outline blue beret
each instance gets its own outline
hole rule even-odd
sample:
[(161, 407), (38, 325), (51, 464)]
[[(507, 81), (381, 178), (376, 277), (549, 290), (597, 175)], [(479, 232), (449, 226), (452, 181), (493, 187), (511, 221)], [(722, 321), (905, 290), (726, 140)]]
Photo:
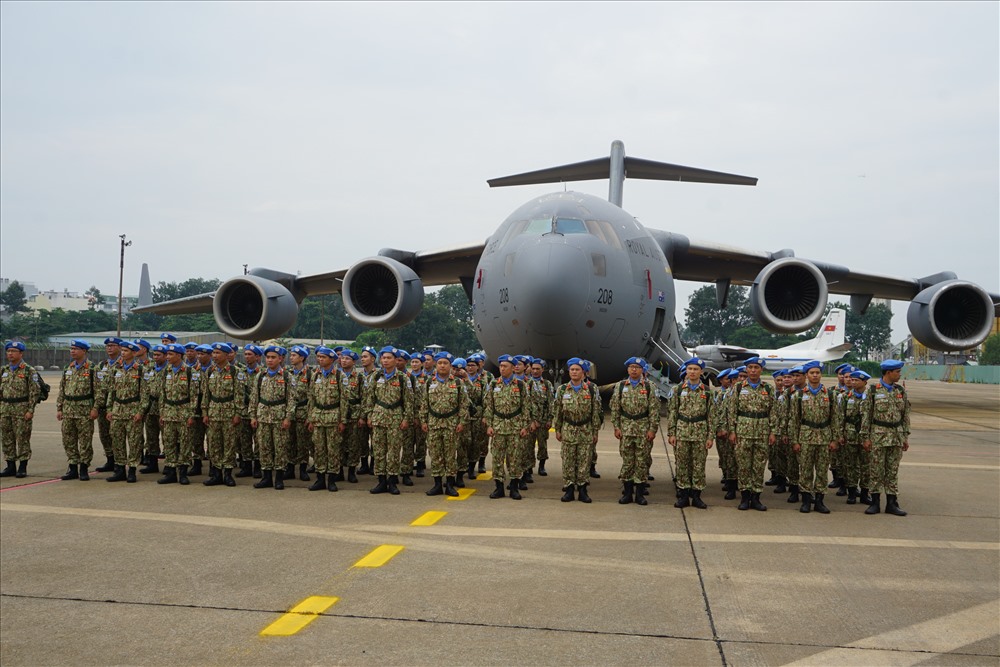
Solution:
[(574, 357), (567, 360), (566, 364), (567, 370), (574, 365), (579, 365), (584, 371), (588, 370), (584, 367), (584, 360), (578, 357)]
[(161, 341), (164, 339), (166, 339), (172, 342), (176, 342), (178, 340), (174, 334), (167, 332), (163, 332), (165, 333), (161, 333), (159, 337)]
[(168, 351), (168, 347), (160, 344), (156, 344), (158, 345), (154, 345), (150, 348), (152, 352), (166, 353)]
[(124, 340), (120, 343), (121, 347), (122, 347), (134, 352), (138, 352), (140, 350), (140, 346), (136, 343), (131, 341)]
[(17, 349), (23, 352), (27, 349), (23, 342), (7, 341), (4, 346), (4, 350), (11, 349)]
[(532, 365), (539, 365), (543, 368), (547, 368), (547, 364), (544, 359), (535, 357), (536, 358), (532, 358)]
[(720, 379), (726, 378), (735, 373), (735, 369), (725, 369), (719, 373), (717, 377)]
[(466, 359), (460, 357), (456, 358), (452, 361), (452, 365), (457, 368), (466, 368), (467, 364)]
[(788, 370), (790, 374), (804, 374), (805, 371), (802, 365), (797, 365)]
[(625, 361), (624, 365), (627, 367), (634, 364), (642, 367), (641, 359), (636, 356), (632, 356)]
[(784, 375), (784, 370), (777, 370), (772, 373), (772, 377), (776, 379), (777, 379)]
[(151, 350), (151, 344), (147, 341), (141, 338), (138, 338), (133, 341), (137, 344), (144, 347), (148, 350)]
[(411, 357), (410, 353), (402, 349), (399, 349), (397, 353), (397, 357), (409, 361)]
[(880, 362), (880, 370), (885, 371), (899, 370), (904, 367), (904, 362), (899, 360), (892, 359), (888, 359)]
[(743, 365), (736, 368), (735, 371), (737, 374), (746, 372), (746, 367), (747, 366)]
[(368, 352), (370, 354), (375, 357), (379, 357), (379, 353), (374, 347), (365, 345), (362, 349), (362, 353)]
[(307, 347), (300, 345), (296, 345), (291, 348), (291, 352), (295, 353), (302, 357), (306, 358), (310, 355), (310, 351)]
[(75, 347), (86, 351), (90, 349), (91, 345), (87, 342), (83, 340), (79, 339), (73, 339), (70, 343), (70, 347)]
[(744, 361), (744, 368), (746, 365), (755, 364), (761, 366), (762, 368), (766, 367), (766, 361), (759, 357), (753, 357)]
[(339, 353), (345, 349), (345, 346), (343, 346), (337, 345), (339, 346), (335, 346), (331, 349), (336, 353), (340, 354)]
[(500, 363), (507, 362), (513, 364), (514, 362), (514, 356), (507, 354), (503, 354), (498, 359), (498, 364)]
[(195, 347), (196, 352), (203, 353), (212, 353), (212, 346), (207, 344), (200, 344)]
[(121, 345), (122, 340), (117, 337), (109, 337), (104, 340), (104, 345)]
[(805, 363), (801, 366), (804, 372), (813, 369), (822, 368), (822, 363), (816, 360), (812, 360)]
[(861, 379), (866, 381), (871, 379), (871, 376), (862, 370), (855, 370), (850, 373), (850, 377), (854, 379)]
[(683, 362), (682, 368), (686, 369), (690, 365), (695, 365), (703, 369), (705, 366), (705, 362), (697, 357), (693, 357)]
[(243, 347), (244, 351), (248, 351), (252, 353), (257, 356), (263, 356), (264, 352), (258, 345), (248, 344)]
[[(845, 372), (845, 369), (851, 369), (852, 367), (850, 363), (843, 363), (835, 368), (834, 372), (838, 374)], [(852, 372), (850, 371), (846, 371), (847, 373)]]
[(280, 356), (284, 356), (283, 351), (282, 353), (283, 348), (277, 345), (271, 345), (267, 346), (264, 350), (264, 355), (272, 352)]
[(474, 353), (467, 358), (467, 361), (471, 362), (480, 363), (485, 362), (485, 356), (479, 353)]
[(340, 352), (340, 356), (349, 357), (355, 361), (357, 361), (361, 358), (359, 354), (353, 350), (345, 348)]
[(182, 345), (174, 343), (166, 346), (166, 352), (172, 352), (176, 353), (180, 355), (184, 355), (187, 349)]
[(336, 352), (332, 349), (328, 347), (324, 346), (318, 346), (315, 350), (316, 357), (322, 355), (332, 357), (336, 356)]
[(451, 362), (454, 358), (452, 354), (446, 351), (440, 351), (434, 355), (434, 361), (445, 359)]
[(194, 342), (186, 342), (188, 343), (184, 343), (183, 347), (186, 349), (193, 349), (197, 350), (198, 344)]
[(211, 350), (218, 350), (228, 354), (229, 353), (233, 352), (233, 348), (227, 343), (223, 342), (216, 342), (211, 345)]
[(378, 351), (378, 356), (385, 354), (390, 354), (394, 356), (398, 356), (398, 349), (392, 346), (385, 346)]

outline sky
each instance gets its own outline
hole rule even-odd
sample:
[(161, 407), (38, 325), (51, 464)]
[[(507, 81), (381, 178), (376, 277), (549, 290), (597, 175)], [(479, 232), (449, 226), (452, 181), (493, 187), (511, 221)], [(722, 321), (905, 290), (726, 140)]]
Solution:
[[(149, 263), (153, 283), (242, 274), (244, 264), (310, 274), (346, 267), (386, 246), (414, 250), (481, 242), (520, 204), (559, 186), (543, 185), (489, 189), (488, 178), (606, 156), (614, 139), (624, 141), (626, 155), (754, 176), (757, 187), (626, 180), (623, 207), (645, 225), (754, 250), (794, 249), (797, 255), (890, 275), (917, 277), (947, 270), (1000, 292), (1000, 4), (995, 2), (709, 3), (416, 3), (122, 3), (0, 2), (0, 274), (50, 289), (118, 291), (119, 234), (127, 234), (125, 293), (137, 294), (141, 263)], [(571, 183), (571, 189), (607, 197), (607, 181)], [(905, 304), (894, 304), (893, 341), (905, 336)], [(678, 285), (679, 317), (696, 284)]]

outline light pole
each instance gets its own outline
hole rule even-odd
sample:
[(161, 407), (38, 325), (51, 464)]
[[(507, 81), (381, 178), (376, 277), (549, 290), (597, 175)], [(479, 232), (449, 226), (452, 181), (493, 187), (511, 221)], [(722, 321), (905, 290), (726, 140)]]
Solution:
[(118, 298), (117, 331), (117, 336), (120, 337), (121, 333), (122, 313), (123, 291), (123, 280), (124, 258), (125, 247), (129, 246), (133, 243), (130, 241), (126, 241), (126, 235), (123, 234), (119, 236), (121, 241), (120, 260), (120, 276)]

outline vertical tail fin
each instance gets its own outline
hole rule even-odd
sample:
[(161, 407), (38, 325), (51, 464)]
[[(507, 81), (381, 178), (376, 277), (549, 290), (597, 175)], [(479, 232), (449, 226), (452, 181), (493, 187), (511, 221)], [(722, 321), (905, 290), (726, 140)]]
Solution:
[(845, 344), (846, 311), (839, 309), (832, 309), (829, 313), (821, 326), (818, 335), (810, 340), (791, 345), (781, 349), (782, 351), (789, 350), (827, 350)]

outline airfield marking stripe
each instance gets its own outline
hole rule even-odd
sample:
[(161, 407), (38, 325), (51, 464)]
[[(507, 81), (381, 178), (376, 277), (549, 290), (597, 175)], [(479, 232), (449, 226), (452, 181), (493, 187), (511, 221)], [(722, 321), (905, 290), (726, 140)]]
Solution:
[(11, 486), (1, 489), (0, 488), (0, 493), (1, 493), (13, 490), (26, 488), (63, 481), (61, 479), (57, 478), (35, 482)]
[(902, 461), (899, 465), (904, 466), (956, 469), (979, 470), (988, 470), (995, 471), (1000, 470), (1000, 465), (963, 464), (935, 463), (912, 462)]
[(339, 600), (339, 597), (312, 596), (303, 600), (260, 632), (260, 636), (288, 636), (296, 634), (317, 618), (319, 614), (325, 611)]
[[(852, 642), (848, 646), (831, 649), (788, 663), (785, 667), (824, 664), (867, 664), (916, 665), (928, 661), (928, 653), (943, 654), (997, 635), (997, 619), (1000, 614), (1000, 600), (994, 600), (979, 605)], [(866, 649), (890, 653), (883, 659), (876, 659), (877, 653), (858, 653)]]
[(428, 511), (423, 514), (412, 522), (411, 522), (410, 526), (432, 526), (445, 516), (447, 515), (447, 512), (441, 511)]
[(377, 547), (367, 555), (355, 563), (353, 567), (358, 568), (375, 568), (383, 566), (399, 553), (403, 551), (404, 547), (399, 545), (382, 545)]
[(476, 489), (466, 488), (457, 489), (459, 495), (457, 497), (447, 496), (446, 499), (448, 501), (459, 501), (467, 499), (476, 493)]
[(487, 481), (492, 480), (492, 471), (488, 471), (484, 473), (478, 473), (477, 478), (470, 481)]

